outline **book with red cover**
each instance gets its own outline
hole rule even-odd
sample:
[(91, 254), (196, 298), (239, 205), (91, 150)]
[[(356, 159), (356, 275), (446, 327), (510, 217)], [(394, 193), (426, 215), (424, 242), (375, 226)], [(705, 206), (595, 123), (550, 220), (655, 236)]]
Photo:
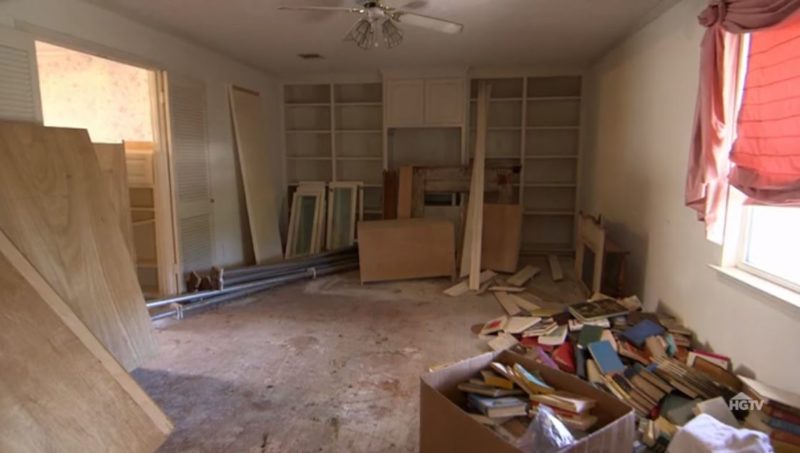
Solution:
[(786, 431), (778, 430), (773, 430), (769, 435), (771, 439), (783, 442), (797, 446), (800, 446), (800, 436), (794, 434)]
[(576, 374), (576, 366), (574, 358), (574, 353), (572, 345), (570, 342), (564, 342), (563, 344), (556, 348), (552, 354), (552, 358), (561, 370), (572, 374)]
[(800, 425), (800, 413), (798, 413), (797, 408), (793, 411), (771, 401), (762, 408), (763, 412), (769, 415), (774, 418), (779, 419), (795, 424)]

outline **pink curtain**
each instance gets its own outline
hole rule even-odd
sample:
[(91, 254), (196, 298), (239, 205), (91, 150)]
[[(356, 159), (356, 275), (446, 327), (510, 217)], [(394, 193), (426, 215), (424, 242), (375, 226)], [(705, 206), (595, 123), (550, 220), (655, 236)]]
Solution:
[(752, 35), (747, 62), (747, 75), (741, 107), (737, 121), (737, 138), (731, 153), (732, 169), (729, 178), (731, 184), (750, 197), (754, 202), (775, 205), (797, 205), (800, 200), (800, 14), (795, 14), (778, 25)]
[(796, 11), (800, 5), (800, 0), (711, 0), (708, 7), (699, 15), (699, 23), (707, 28), (701, 44), (700, 79), (685, 196), (686, 205), (696, 211), (699, 219), (705, 222), (707, 239), (722, 243), (724, 228), (723, 222), (728, 190), (729, 156), (735, 132), (736, 101), (741, 62), (741, 34), (775, 25)]

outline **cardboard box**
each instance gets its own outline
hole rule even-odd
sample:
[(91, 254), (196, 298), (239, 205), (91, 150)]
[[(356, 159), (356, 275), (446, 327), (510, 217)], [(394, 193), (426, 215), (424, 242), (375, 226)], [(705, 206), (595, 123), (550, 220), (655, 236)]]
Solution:
[(359, 259), (361, 282), (383, 281), (445, 276), (453, 277), (455, 273), (455, 250), (454, 227), (450, 221), (442, 219), (419, 219), (390, 220), (362, 222), (358, 224)]
[(569, 374), (542, 366), (522, 356), (506, 351), (488, 353), (440, 368), (421, 377), (420, 406), (420, 453), (521, 453), (519, 449), (506, 441), (489, 428), (475, 421), (462, 409), (466, 401), (466, 395), (457, 389), (457, 385), (477, 375), (480, 370), (486, 369), (492, 361), (499, 361), (507, 364), (518, 363), (529, 369), (538, 371), (546, 381), (563, 390), (587, 396), (596, 400), (597, 404), (592, 410), (592, 414), (598, 417), (598, 422), (589, 435), (562, 452), (604, 452), (611, 453), (632, 451), (635, 434), (635, 416), (632, 408), (612, 396)]

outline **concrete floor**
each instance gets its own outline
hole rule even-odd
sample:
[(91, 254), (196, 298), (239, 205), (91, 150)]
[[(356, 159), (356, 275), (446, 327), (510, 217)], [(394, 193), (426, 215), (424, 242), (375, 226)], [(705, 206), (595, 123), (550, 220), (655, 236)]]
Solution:
[[(177, 426), (160, 451), (209, 452), (407, 452), (417, 451), (419, 378), (429, 367), (487, 352), (488, 348), (469, 328), (503, 313), (492, 294), (447, 297), (440, 292), (453, 283), (446, 279), (360, 285), (356, 272), (290, 285), (197, 314), (191, 314), (181, 321), (167, 320), (156, 323), (156, 335), (161, 346), (159, 356), (132, 374)], [(579, 300), (572, 279), (556, 284), (551, 281), (544, 260), (537, 263), (545, 271), (533, 280), (531, 292), (546, 299)]]

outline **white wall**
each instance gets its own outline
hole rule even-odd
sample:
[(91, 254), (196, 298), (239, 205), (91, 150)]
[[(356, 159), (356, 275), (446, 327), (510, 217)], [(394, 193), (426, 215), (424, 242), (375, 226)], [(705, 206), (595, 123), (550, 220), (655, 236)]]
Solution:
[(64, 45), (95, 53), (106, 53), (109, 58), (126, 59), (131, 63), (143, 64), (205, 81), (207, 93), (208, 129), (212, 194), (214, 200), (215, 264), (224, 266), (241, 263), (244, 257), (241, 219), (245, 208), (237, 193), (236, 164), (226, 86), (231, 83), (260, 92), (264, 98), (270, 153), (274, 164), (273, 174), (267, 176), (274, 182), (273, 189), (282, 192), (284, 187), (280, 143), (280, 117), (278, 84), (264, 73), (174, 36), (154, 29), (81, 1), (71, 0), (0, 0), (0, 26), (24, 28), (35, 35), (57, 41)]
[(684, 0), (656, 20), (615, 47), (591, 69), (586, 80), (587, 100), (586, 134), (584, 138), (583, 183), (582, 203), (584, 210), (603, 213), (609, 223), (612, 237), (633, 251), (628, 267), (630, 288), (642, 295), (648, 309), (658, 307), (679, 316), (696, 333), (699, 340), (718, 352), (731, 356), (735, 366), (752, 371), (761, 380), (800, 393), (800, 363), (795, 349), (800, 342), (800, 313), (793, 307), (719, 275), (707, 265), (721, 263), (721, 248), (705, 240), (703, 226), (682, 202), (698, 76), (699, 45), (703, 31), (695, 19), (707, 0)]

